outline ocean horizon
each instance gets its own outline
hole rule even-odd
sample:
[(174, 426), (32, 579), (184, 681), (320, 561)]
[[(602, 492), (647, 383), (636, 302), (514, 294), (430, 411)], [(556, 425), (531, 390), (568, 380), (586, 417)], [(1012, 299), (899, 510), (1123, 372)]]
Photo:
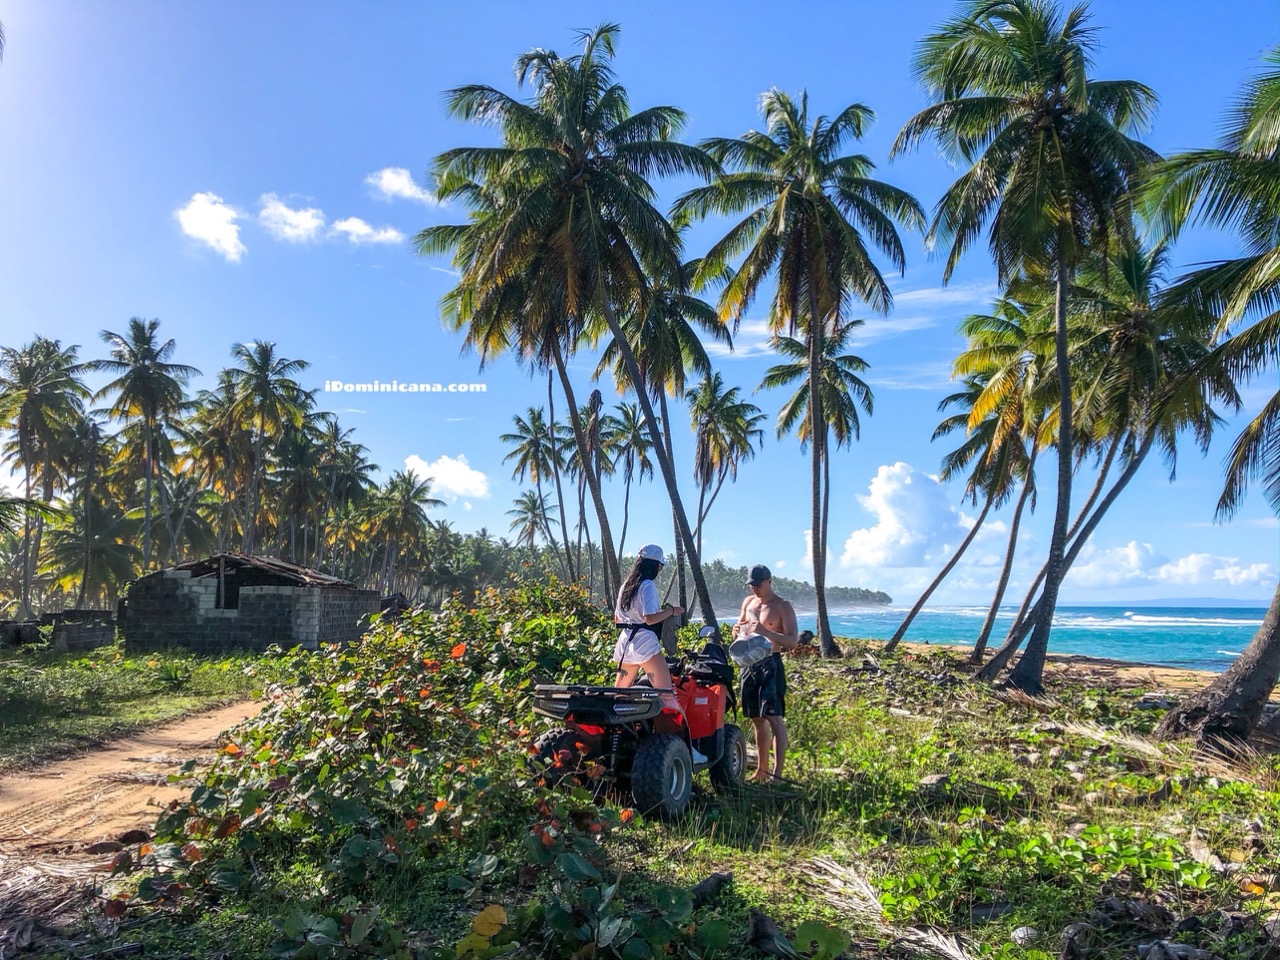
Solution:
[[(1060, 605), (1056, 611), (1048, 651), (1178, 668), (1224, 672), (1248, 644), (1263, 621), (1267, 606), (1190, 606), (1133, 604)], [(986, 606), (941, 606), (926, 607), (917, 616), (903, 641), (972, 647), (987, 613)], [(910, 607), (908, 606), (842, 608), (829, 611), (833, 633), (841, 637), (888, 640), (897, 629)], [(1000, 646), (1018, 608), (1002, 607), (987, 645), (993, 649)], [(814, 611), (800, 611), (797, 617), (800, 629), (813, 629), (817, 620)]]

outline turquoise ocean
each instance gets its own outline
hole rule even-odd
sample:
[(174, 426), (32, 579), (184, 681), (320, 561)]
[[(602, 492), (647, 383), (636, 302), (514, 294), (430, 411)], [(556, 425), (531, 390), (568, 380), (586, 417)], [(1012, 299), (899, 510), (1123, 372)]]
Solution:
[[(1126, 606), (1060, 606), (1056, 612), (1049, 650), (1053, 653), (1064, 653), (1199, 670), (1224, 671), (1244, 649), (1260, 625), (1266, 611), (1264, 607)], [(972, 646), (988, 610), (980, 607), (926, 607), (916, 618), (905, 639), (909, 641)], [(906, 612), (906, 607), (869, 607), (830, 611), (831, 625), (836, 636), (882, 639), (891, 638)], [(1000, 612), (988, 646), (1000, 646), (1017, 610), (1010, 608)], [(800, 629), (814, 629), (815, 615), (811, 612), (798, 613)]]

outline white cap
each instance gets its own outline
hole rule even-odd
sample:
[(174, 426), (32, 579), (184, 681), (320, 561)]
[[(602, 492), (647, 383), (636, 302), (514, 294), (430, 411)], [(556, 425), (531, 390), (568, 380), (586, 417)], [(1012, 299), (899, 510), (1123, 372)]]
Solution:
[(664, 554), (662, 548), (655, 544), (647, 544), (638, 550), (638, 557), (641, 559), (654, 560), (661, 564), (665, 564)]

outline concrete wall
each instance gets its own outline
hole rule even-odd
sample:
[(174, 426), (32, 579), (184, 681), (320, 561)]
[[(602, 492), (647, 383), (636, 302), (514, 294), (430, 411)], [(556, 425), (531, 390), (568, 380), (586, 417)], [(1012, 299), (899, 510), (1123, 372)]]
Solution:
[(130, 588), (122, 628), (128, 649), (156, 649), (181, 646), (196, 652), (219, 652), (232, 649), (261, 650), (272, 643), (287, 648), (299, 645), (314, 649), (320, 642), (346, 642), (356, 639), (362, 631), (359, 620), (378, 609), (379, 597), (375, 591), (303, 586), (246, 586), (239, 589), (239, 606), (235, 609), (216, 609), (217, 582), (215, 577), (192, 579), (188, 570), (168, 570), (137, 580)]

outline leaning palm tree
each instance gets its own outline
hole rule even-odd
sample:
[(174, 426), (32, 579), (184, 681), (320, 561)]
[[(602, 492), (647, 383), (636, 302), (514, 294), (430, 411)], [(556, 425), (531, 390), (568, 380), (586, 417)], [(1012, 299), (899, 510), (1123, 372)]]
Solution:
[(1138, 82), (1090, 80), (1088, 70), (1096, 38), (1084, 3), (1065, 13), (1054, 0), (968, 0), (959, 14), (921, 42), (913, 65), (934, 103), (907, 122), (892, 148), (895, 156), (933, 135), (952, 160), (970, 167), (938, 201), (928, 239), (949, 246), (943, 280), (948, 280), (960, 258), (989, 223), (989, 245), (1002, 283), (1032, 264), (1048, 265), (1056, 287), (1055, 357), (1059, 395), (1057, 499), (1041, 613), (1028, 646), (1010, 680), (1028, 693), (1041, 691), (1045, 651), (1062, 576), (1069, 518), (1073, 459), (1072, 389), (1066, 337), (1070, 280), (1084, 250), (1131, 222), (1124, 213), (1131, 183), (1156, 153), (1126, 134), (1146, 128), (1157, 100), (1153, 91)]
[(740, 387), (725, 388), (721, 374), (717, 371), (690, 390), (686, 397), (690, 410), (690, 421), (695, 437), (694, 472), (699, 491), (696, 543), (700, 555), (707, 516), (726, 480), (735, 480), (741, 463), (752, 458), (763, 439), (763, 431), (758, 424), (767, 419), (757, 406), (740, 398)]
[[(111, 358), (92, 361), (87, 365), (89, 369), (117, 374), (116, 378), (94, 394), (95, 400), (115, 395), (108, 412), (111, 416), (127, 424), (133, 421), (141, 421), (144, 441), (141, 455), (145, 480), (143, 536), (143, 570), (149, 569), (152, 555), (152, 492), (158, 453), (158, 433), (187, 403), (186, 386), (191, 376), (200, 374), (195, 367), (167, 362), (177, 348), (173, 338), (160, 343), (157, 337), (159, 319), (130, 318), (127, 334), (103, 330), (100, 335), (111, 351)], [(170, 504), (166, 495), (163, 505), (167, 516)]]
[[(680, 268), (680, 237), (654, 205), (656, 197), (649, 176), (679, 174), (713, 175), (718, 167), (700, 150), (671, 140), (685, 122), (683, 112), (663, 105), (632, 113), (625, 88), (616, 81), (612, 64), (619, 27), (607, 24), (581, 35), (582, 53), (568, 58), (539, 48), (517, 60), (517, 82), (530, 84), (533, 97), (525, 103), (489, 86), (467, 86), (448, 93), (449, 110), (461, 118), (495, 123), (501, 130), (502, 145), (448, 150), (435, 161), (439, 197), (460, 199), (474, 211), (471, 224), (428, 228), (416, 237), (421, 253), (452, 252), (461, 275), (455, 307), (462, 318), (491, 316), (497, 339), (519, 340), (503, 331), (517, 329), (521, 317), (535, 320), (534, 343), (572, 351), (590, 324), (599, 317), (618, 344), (632, 383), (645, 382), (618, 315), (647, 302), (650, 279), (672, 275)], [(658, 418), (643, 390), (637, 394), (694, 573), (705, 618), (715, 619), (671, 463), (662, 444)], [(601, 499), (598, 506), (608, 585), (618, 586), (618, 564)], [(581, 457), (586, 460), (585, 443), (574, 423)]]
[[(823, 474), (823, 499), (818, 540), (823, 546), (825, 568), (825, 551), (829, 543), (830, 465), (829, 438), (834, 437), (836, 448), (849, 448), (860, 435), (859, 407), (869, 416), (874, 410), (874, 399), (870, 388), (860, 376), (870, 365), (857, 355), (843, 353), (857, 328), (863, 325), (863, 320), (852, 320), (835, 326), (823, 343), (820, 370), (824, 427), (822, 468)], [(809, 383), (806, 345), (795, 338), (780, 336), (774, 338), (774, 349), (792, 362), (775, 365), (767, 370), (759, 388), (774, 388), (799, 383), (797, 390), (784, 404), (777, 418), (777, 434), (780, 438), (794, 429), (803, 449), (810, 435), (813, 420), (808, 414)], [(837, 649), (824, 651), (827, 656), (839, 655)]]
[(300, 427), (305, 410), (311, 405), (311, 396), (291, 378), (309, 365), (306, 361), (289, 359), (277, 356), (274, 342), (261, 341), (237, 344), (232, 349), (232, 355), (241, 365), (228, 369), (229, 383), (234, 397), (232, 411), (241, 422), (253, 426), (253, 458), (249, 484), (249, 497), (244, 519), (242, 551), (251, 555), (255, 549), (260, 507), (260, 493), (265, 467), (265, 443), (269, 435), (274, 437), (287, 422)]
[(701, 273), (721, 272), (733, 259), (746, 254), (725, 286), (720, 301), (721, 314), (739, 320), (769, 276), (777, 276), (769, 320), (774, 332), (803, 333), (807, 347), (810, 395), (812, 557), (818, 608), (818, 630), (824, 651), (836, 651), (827, 614), (825, 591), (825, 544), (821, 543), (822, 468), (825, 436), (820, 383), (823, 345), (851, 300), (858, 299), (880, 312), (888, 312), (892, 299), (888, 286), (870, 254), (868, 243), (882, 251), (899, 272), (905, 269), (905, 256), (895, 222), (923, 227), (924, 213), (911, 195), (871, 177), (875, 165), (866, 156), (842, 153), (846, 143), (860, 138), (875, 114), (864, 104), (851, 104), (834, 117), (809, 118), (807, 93), (797, 100), (775, 88), (761, 98), (767, 132), (751, 132), (738, 139), (717, 138), (702, 142), (709, 154), (730, 169), (712, 185), (692, 190), (677, 200), (677, 217), (745, 214), (707, 254)]
[[(1175, 233), (1194, 220), (1239, 231), (1248, 254), (1192, 272), (1180, 282), (1176, 295), (1208, 307), (1220, 316), (1222, 332), (1248, 324), (1218, 347), (1202, 366), (1202, 373), (1226, 373), (1234, 379), (1248, 379), (1280, 364), (1280, 237), (1275, 229), (1280, 217), (1280, 89), (1280, 48), (1265, 55), (1263, 72), (1247, 83), (1230, 116), (1220, 148), (1176, 155), (1153, 170), (1145, 196), (1168, 232)], [(1257, 722), (1280, 675), (1280, 585), (1260, 628), (1235, 663), (1217, 680), (1167, 713), (1156, 732), (1165, 738), (1193, 733), (1204, 739), (1245, 737)], [(1261, 479), (1265, 499), (1280, 513), (1280, 394), (1277, 390), (1241, 433), (1228, 457), (1225, 487), (1217, 505), (1217, 519), (1227, 519), (1240, 508), (1250, 480)]]

